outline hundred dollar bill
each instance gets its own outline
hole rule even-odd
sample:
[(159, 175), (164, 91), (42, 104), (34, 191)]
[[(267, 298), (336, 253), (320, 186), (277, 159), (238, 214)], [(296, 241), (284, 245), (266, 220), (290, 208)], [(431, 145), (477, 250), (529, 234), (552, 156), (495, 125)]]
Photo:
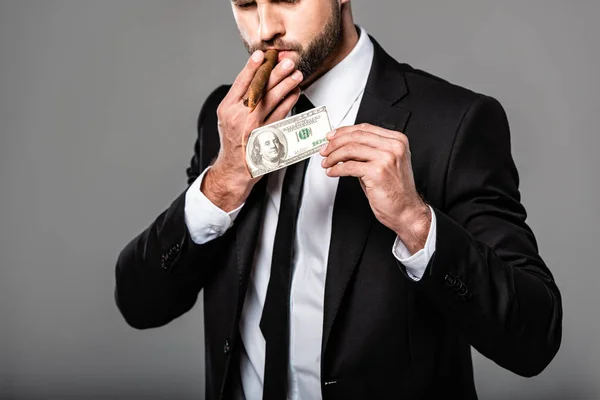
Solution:
[(259, 128), (251, 132), (246, 148), (246, 161), (252, 177), (257, 177), (285, 167), (305, 159), (318, 152), (322, 145), (327, 142), (326, 135), (332, 129), (326, 106), (322, 106)]

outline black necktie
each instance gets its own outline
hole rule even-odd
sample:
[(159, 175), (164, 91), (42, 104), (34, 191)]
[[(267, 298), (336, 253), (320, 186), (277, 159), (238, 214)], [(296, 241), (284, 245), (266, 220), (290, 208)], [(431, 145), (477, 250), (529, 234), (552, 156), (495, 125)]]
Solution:
[[(287, 167), (282, 188), (281, 201), (274, 243), (270, 277), (268, 285), (265, 303), (260, 323), (260, 327), (266, 342), (266, 352), (263, 400), (282, 400), (287, 399), (289, 351), (289, 303), (293, 250), (296, 225), (302, 192), (304, 177), (308, 160), (302, 161)], [(294, 114), (300, 113), (315, 108), (303, 94), (295, 105)]]

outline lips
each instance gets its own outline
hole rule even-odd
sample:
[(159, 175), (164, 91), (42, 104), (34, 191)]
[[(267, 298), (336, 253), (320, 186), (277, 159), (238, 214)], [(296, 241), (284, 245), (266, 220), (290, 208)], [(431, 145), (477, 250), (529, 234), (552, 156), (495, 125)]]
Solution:
[(268, 48), (266, 49), (262, 49), (263, 52), (265, 52), (269, 50), (277, 50), (278, 52), (278, 58), (277, 62), (279, 63), (280, 62), (285, 58), (291, 58), (291, 57), (294, 52), (294, 51), (284, 49)]
[(289, 57), (292, 53), (291, 51), (283, 50), (278, 53), (278, 62), (281, 62), (287, 55), (288, 59)]

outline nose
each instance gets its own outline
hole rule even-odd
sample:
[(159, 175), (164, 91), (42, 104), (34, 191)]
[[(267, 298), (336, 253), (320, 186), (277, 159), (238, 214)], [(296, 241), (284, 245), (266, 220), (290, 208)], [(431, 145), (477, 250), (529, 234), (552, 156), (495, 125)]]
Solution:
[(278, 10), (269, 3), (265, 3), (258, 9), (260, 23), (259, 24), (259, 34), (262, 42), (269, 42), (285, 34), (284, 25)]

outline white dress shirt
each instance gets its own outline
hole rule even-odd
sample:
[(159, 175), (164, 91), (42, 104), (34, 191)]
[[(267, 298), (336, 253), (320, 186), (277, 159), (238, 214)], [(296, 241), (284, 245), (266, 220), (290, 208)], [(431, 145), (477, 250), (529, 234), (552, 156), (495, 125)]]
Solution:
[[(321, 383), (320, 370), (325, 286), (329, 247), (331, 236), (333, 208), (339, 178), (328, 177), (321, 165), (322, 156), (317, 153), (310, 158), (305, 177), (303, 195), (297, 223), (290, 301), (290, 325), (288, 378), (289, 382), (288, 399), (321, 399)], [(267, 179), (267, 201), (264, 218), (260, 231), (252, 269), (240, 322), (239, 329), (244, 346), (240, 358), (240, 369), (243, 392), (247, 400), (262, 399), (265, 364), (266, 343), (259, 326), (269, 281), (274, 240), (278, 217), (283, 179), (286, 168), (271, 173), (262, 179)], [(373, 59), (374, 46), (363, 28), (357, 44), (348, 56), (309, 87), (304, 93), (314, 106), (326, 105), (333, 128), (354, 125)], [(192, 239), (195, 243), (202, 244), (219, 237), (230, 227), (243, 206), (229, 213), (224, 212), (207, 199), (199, 189), (206, 169), (186, 192), (185, 220)], [(390, 251), (405, 267), (412, 279), (420, 280), (435, 249), (436, 220), (434, 212), (430, 209), (433, 218), (425, 247), (412, 255), (398, 237)]]

